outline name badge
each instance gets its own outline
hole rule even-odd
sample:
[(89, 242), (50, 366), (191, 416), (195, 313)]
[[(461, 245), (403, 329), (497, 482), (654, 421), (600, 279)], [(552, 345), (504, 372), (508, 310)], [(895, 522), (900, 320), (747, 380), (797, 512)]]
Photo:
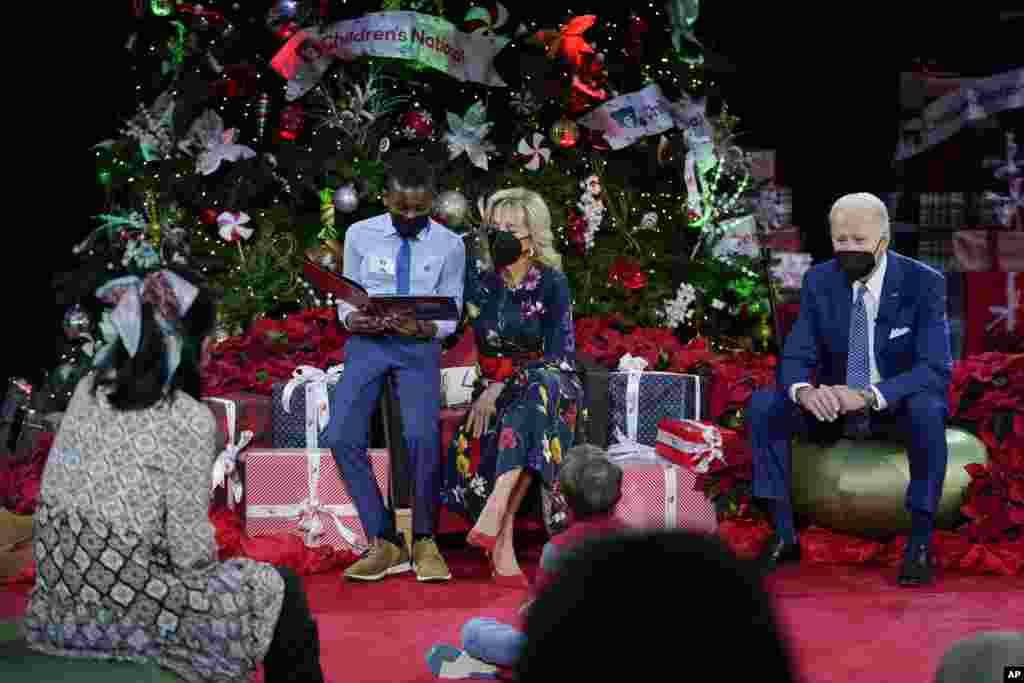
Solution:
[(396, 263), (394, 259), (384, 256), (370, 256), (369, 272), (376, 274), (383, 274), (392, 276), (396, 276)]

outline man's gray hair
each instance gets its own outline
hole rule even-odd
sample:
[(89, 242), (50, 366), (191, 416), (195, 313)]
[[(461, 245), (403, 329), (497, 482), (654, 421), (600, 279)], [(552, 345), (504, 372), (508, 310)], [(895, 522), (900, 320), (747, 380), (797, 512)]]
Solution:
[(890, 222), (887, 208), (884, 202), (877, 196), (866, 192), (859, 192), (845, 195), (836, 200), (832, 206), (829, 215), (830, 225), (834, 224), (836, 213), (849, 209), (872, 211), (877, 214), (881, 226), (880, 237), (890, 238)]
[(935, 683), (972, 683), (976, 681), (1002, 681), (1004, 667), (1024, 665), (1024, 631), (1009, 631), (997, 632), (993, 631), (983, 633), (958, 641), (944, 654), (935, 677)]

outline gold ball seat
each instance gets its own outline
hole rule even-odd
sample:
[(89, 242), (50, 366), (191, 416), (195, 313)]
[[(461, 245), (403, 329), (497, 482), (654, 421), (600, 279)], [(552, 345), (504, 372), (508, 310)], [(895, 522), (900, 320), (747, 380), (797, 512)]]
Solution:
[[(909, 533), (912, 519), (904, 504), (910, 478), (909, 463), (904, 445), (896, 442), (842, 440), (829, 447), (797, 441), (793, 447), (792, 470), (794, 514), (801, 520), (840, 532), (876, 538)], [(936, 529), (952, 529), (971, 478), (964, 467), (969, 464), (987, 464), (987, 450), (983, 442), (967, 431), (947, 427), (946, 434), (949, 452), (946, 476), (936, 516)]]

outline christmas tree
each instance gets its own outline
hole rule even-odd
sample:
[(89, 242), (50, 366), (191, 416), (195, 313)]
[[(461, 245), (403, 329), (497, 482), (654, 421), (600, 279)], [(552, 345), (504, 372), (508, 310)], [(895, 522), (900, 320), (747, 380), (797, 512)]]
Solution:
[(700, 2), (674, 1), (641, 9), (608, 9), (596, 2), (591, 13), (563, 13), (558, 17), (530, 17), (509, 4), (403, 0), (368, 3), (297, 0), (191, 3), (155, 0), (135, 3), (137, 30), (127, 42), (140, 101), (137, 114), (93, 150), (107, 205), (77, 249), (81, 267), (58, 278), (69, 348), (51, 377), (50, 397), (60, 405), (107, 338), (94, 290), (108, 278), (182, 262), (205, 271), (221, 291), (221, 337), (236, 334), (254, 320), (330, 303), (301, 279), (305, 257), (337, 267), (346, 226), (382, 211), (381, 194), (388, 155), (409, 148), (431, 159), (440, 170), (442, 189), (433, 216), (475, 243), (480, 201), (498, 188), (524, 186), (541, 192), (552, 210), (555, 232), (573, 290), (576, 317), (617, 314), (629, 325), (674, 327), (683, 337), (745, 335), (766, 320), (769, 296), (754, 235), (765, 208), (756, 209), (748, 155), (735, 144), (740, 125), (712, 86), (713, 69), (696, 34)]

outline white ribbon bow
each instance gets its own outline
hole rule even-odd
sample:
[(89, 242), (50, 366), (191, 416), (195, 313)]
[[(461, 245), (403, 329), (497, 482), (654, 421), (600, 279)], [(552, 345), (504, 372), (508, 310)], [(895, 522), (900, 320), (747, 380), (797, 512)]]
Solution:
[(234, 509), (235, 503), (242, 501), (243, 487), (237, 467), (240, 452), (249, 446), (255, 434), (249, 430), (242, 431), (236, 444), (234, 436), (236, 427), (236, 403), (231, 400), (213, 397), (206, 400), (217, 401), (225, 406), (227, 433), (226, 445), (216, 459), (213, 466), (211, 492), (221, 486), (225, 487), (229, 509)]
[(305, 386), (306, 400), (306, 448), (314, 448), (318, 446), (319, 433), (326, 427), (330, 420), (330, 405), (327, 386), (338, 382), (345, 365), (341, 364), (329, 368), (325, 371), (312, 366), (299, 366), (293, 372), (292, 378), (286, 385), (282, 393), (282, 405), (285, 412), (290, 414), (291, 393), (300, 385)]
[(326, 505), (319, 499), (318, 492), (321, 473), (320, 464), (324, 451), (316, 449), (306, 449), (308, 492), (307, 497), (297, 504), (287, 505), (249, 505), (246, 509), (246, 517), (251, 518), (269, 518), (282, 517), (299, 519), (298, 528), (304, 532), (303, 541), (307, 547), (315, 547), (320, 544), (324, 530), (320, 516), (325, 515), (333, 521), (339, 534), (357, 553), (365, 549), (358, 544), (358, 536), (341, 522), (342, 516), (352, 517), (358, 514), (353, 504)]
[(689, 454), (693, 471), (700, 474), (707, 473), (713, 461), (718, 460), (725, 464), (724, 454), (722, 448), (722, 438), (720, 430), (714, 426), (694, 420), (685, 419), (679, 421), (701, 431), (702, 443), (697, 443), (685, 440), (670, 432), (663, 429), (659, 429), (657, 441), (677, 450)]
[(240, 239), (248, 239), (253, 234), (254, 230), (243, 226), (250, 221), (250, 217), (244, 212), (222, 212), (217, 219), (220, 237), (227, 242), (234, 242)]
[(646, 369), (648, 365), (648, 361), (641, 357), (632, 356), (631, 354), (627, 353), (620, 358), (618, 370), (630, 372), (640, 372)]
[(661, 456), (657, 455), (655, 448), (638, 442), (634, 439), (627, 436), (619, 428), (615, 426), (614, 435), (617, 443), (608, 445), (606, 452), (609, 459), (616, 460), (630, 459), (643, 460), (655, 462), (662, 462), (665, 460)]
[(998, 205), (999, 222), (1008, 227), (1013, 226), (1020, 221), (1020, 216), (1024, 209), (1024, 192), (1021, 187), (1024, 183), (1024, 178), (1014, 178), (1009, 183), (1009, 196), (991, 192), (985, 192), (985, 200)]
[(543, 146), (544, 138), (540, 133), (533, 133), (532, 143), (528, 142), (526, 138), (522, 138), (519, 142), (517, 150), (518, 154), (529, 159), (525, 166), (526, 169), (533, 171), (539, 170), (542, 164), (550, 160), (551, 152), (549, 148)]

